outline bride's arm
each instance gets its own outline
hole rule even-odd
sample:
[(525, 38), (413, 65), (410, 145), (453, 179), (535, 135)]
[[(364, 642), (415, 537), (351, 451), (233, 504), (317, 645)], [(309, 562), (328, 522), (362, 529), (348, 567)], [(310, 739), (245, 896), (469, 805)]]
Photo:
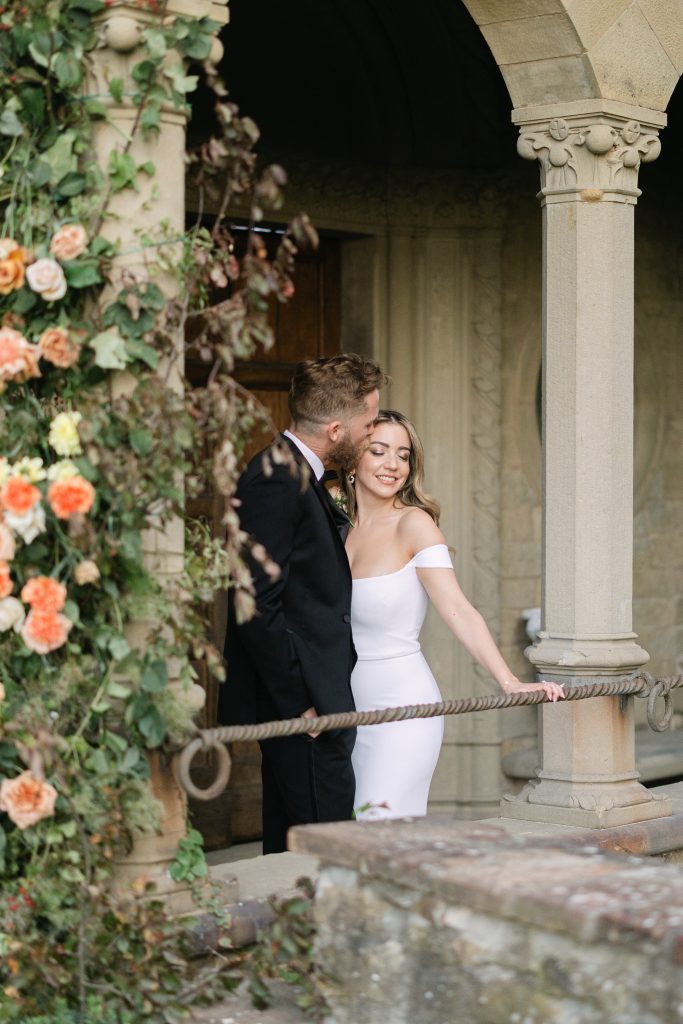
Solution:
[[(523, 684), (511, 671), (498, 649), (482, 616), (470, 603), (460, 588), (454, 570), (447, 568), (417, 568), (418, 576), (428, 595), (441, 617), (452, 632), (474, 658), (496, 681), (504, 692), (508, 693), (544, 690), (553, 701), (564, 697), (562, 685), (554, 683)], [(405, 517), (411, 549), (416, 552), (434, 544), (446, 544), (438, 527), (427, 517), (411, 515)]]

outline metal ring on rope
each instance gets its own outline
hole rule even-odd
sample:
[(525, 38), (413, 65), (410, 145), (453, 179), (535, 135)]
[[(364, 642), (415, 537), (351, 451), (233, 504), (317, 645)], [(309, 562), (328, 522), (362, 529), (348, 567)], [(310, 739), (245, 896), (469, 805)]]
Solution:
[[(174, 768), (178, 782), (189, 796), (199, 800), (206, 801), (213, 799), (221, 794), (225, 789), (229, 782), (231, 767), (231, 759), (227, 746), (218, 742), (207, 742), (201, 737), (195, 737), (174, 759)], [(205, 788), (200, 788), (192, 781), (190, 773), (191, 764), (196, 754), (201, 750), (215, 749), (218, 760), (216, 776), (212, 784)]]
[[(647, 717), (650, 728), (657, 732), (667, 731), (671, 722), (674, 710), (673, 698), (670, 690), (670, 686), (668, 680), (658, 680), (652, 687), (647, 697)], [(656, 711), (656, 701), (661, 697), (664, 701), (664, 707), (663, 714), (659, 717)]]

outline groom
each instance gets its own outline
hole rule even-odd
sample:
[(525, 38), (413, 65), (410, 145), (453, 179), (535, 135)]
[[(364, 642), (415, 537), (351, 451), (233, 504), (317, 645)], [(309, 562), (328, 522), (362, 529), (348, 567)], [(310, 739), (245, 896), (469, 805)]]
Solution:
[[(253, 559), (249, 562), (255, 585), (256, 615), (238, 626), (230, 590), (226, 647), (227, 677), (219, 696), (220, 724), (248, 723), (355, 710), (349, 680), (356, 659), (350, 628), (351, 576), (343, 542), (349, 521), (337, 508), (321, 483), (326, 463), (354, 464), (371, 431), (379, 408), (378, 390), (387, 379), (374, 361), (352, 353), (298, 364), (290, 388), (291, 426), (276, 443), (289, 449), (296, 468), (273, 461), (264, 471), (263, 452), (253, 458), (240, 479), (236, 494), (242, 528), (261, 544), (282, 571), (274, 580)], [(352, 815), (355, 787), (351, 756), (355, 735), (353, 730), (262, 740), (263, 826), (263, 853), (286, 851), (286, 830), (296, 824), (349, 819)]]

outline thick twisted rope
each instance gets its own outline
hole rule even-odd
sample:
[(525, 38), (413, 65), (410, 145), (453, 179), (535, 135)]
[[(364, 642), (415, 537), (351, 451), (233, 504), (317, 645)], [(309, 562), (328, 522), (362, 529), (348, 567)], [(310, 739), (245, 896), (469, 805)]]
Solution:
[[(196, 799), (209, 800), (219, 795), (229, 782), (231, 762), (226, 744), (230, 742), (262, 740), (311, 733), (317, 733), (365, 725), (376, 725), (410, 719), (438, 717), (544, 703), (551, 701), (543, 690), (534, 691), (466, 698), (429, 704), (413, 705), (369, 711), (337, 713), (310, 718), (298, 718), (247, 725), (223, 726), (199, 731), (174, 759), (176, 778), (185, 791)], [(656, 732), (668, 729), (673, 713), (672, 689), (683, 686), (683, 675), (656, 679), (644, 671), (629, 679), (606, 679), (600, 682), (570, 686), (565, 693), (565, 701), (581, 700), (601, 696), (636, 696), (646, 698), (648, 723)], [(195, 785), (190, 776), (191, 763), (197, 752), (215, 750), (218, 762), (216, 779), (209, 787), (201, 789)], [(663, 715), (657, 716), (656, 703), (660, 697), (664, 699)]]

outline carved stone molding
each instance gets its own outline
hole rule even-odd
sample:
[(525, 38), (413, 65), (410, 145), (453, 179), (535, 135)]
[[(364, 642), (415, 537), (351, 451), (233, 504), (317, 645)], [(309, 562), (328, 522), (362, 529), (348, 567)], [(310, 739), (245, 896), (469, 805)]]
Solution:
[(589, 201), (609, 200), (633, 203), (640, 194), (638, 187), (638, 174), (641, 164), (655, 160), (662, 149), (657, 132), (643, 127), (635, 120), (620, 122), (616, 117), (593, 119), (581, 118), (579, 123), (558, 116), (542, 127), (521, 126), (516, 151), (525, 159), (536, 160), (540, 163), (542, 192), (544, 196), (580, 192), (580, 198)]

